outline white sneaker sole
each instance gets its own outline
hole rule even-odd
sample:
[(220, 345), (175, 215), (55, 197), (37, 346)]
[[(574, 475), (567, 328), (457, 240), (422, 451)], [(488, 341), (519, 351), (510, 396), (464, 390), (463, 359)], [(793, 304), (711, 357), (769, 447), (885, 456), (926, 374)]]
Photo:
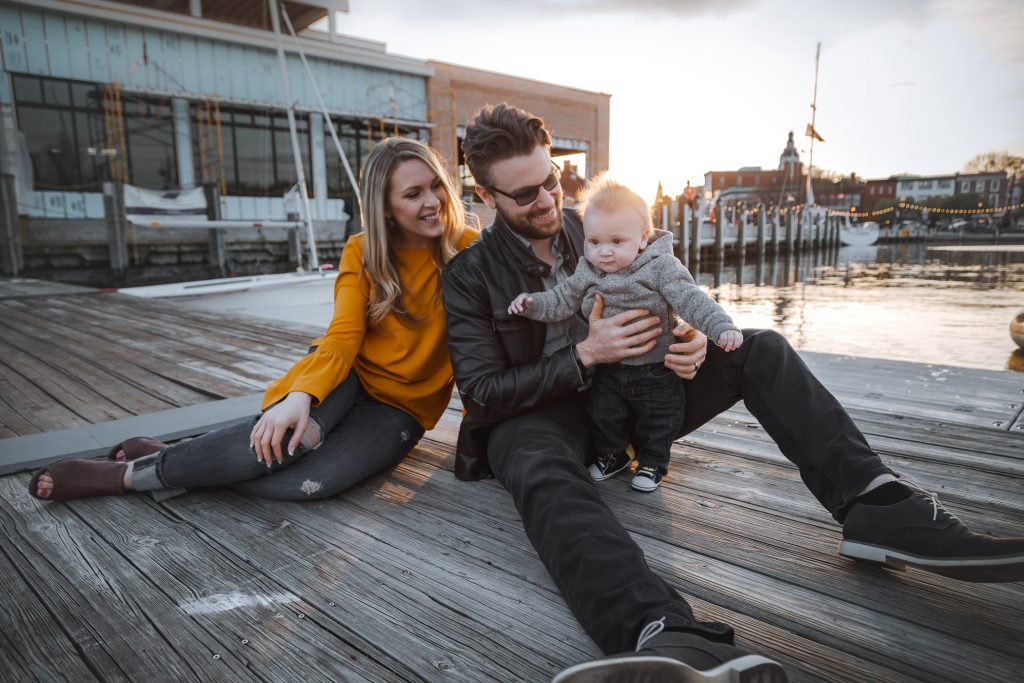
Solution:
[(770, 659), (757, 655), (749, 655), (732, 660), (707, 671), (699, 671), (675, 659), (653, 656), (627, 656), (582, 663), (564, 670), (553, 679), (551, 683), (788, 683), (788, 677), (780, 665)]
[(920, 556), (862, 542), (843, 540), (839, 548), (839, 554), (860, 561), (884, 566), (904, 572), (908, 565), (919, 569), (970, 582), (1005, 582), (1024, 581), (1024, 556), (1019, 555), (995, 558), (959, 558), (939, 559)]

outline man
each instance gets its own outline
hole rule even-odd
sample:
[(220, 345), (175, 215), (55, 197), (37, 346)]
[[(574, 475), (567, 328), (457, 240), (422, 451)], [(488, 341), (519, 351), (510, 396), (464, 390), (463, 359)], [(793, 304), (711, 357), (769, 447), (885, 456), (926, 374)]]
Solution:
[[(550, 159), (550, 135), (539, 118), (506, 104), (481, 108), (467, 128), (463, 153), (477, 183), (476, 194), (498, 215), (479, 240), (453, 259), (443, 273), (444, 300), (454, 372), (467, 413), (460, 430), (454, 471), (461, 480), (495, 476), (513, 497), (527, 534), (569, 606), (586, 631), (605, 653), (633, 652), (571, 667), (555, 680), (633, 680), (629, 676), (686, 681), (786, 681), (779, 664), (734, 647), (732, 629), (724, 623), (697, 621), (685, 600), (647, 566), (644, 555), (599, 496), (586, 467), (590, 449), (584, 396), (592, 367), (648, 352), (667, 321), (650, 318), (645, 311), (628, 311), (603, 320), (599, 300), (588, 322), (579, 317), (549, 325), (506, 314), (509, 303), (519, 292), (550, 288), (570, 275), (583, 255), (581, 226), (573, 210), (562, 211), (558, 171)], [(730, 354), (708, 345), (704, 336), (684, 323), (673, 331), (681, 342), (672, 346), (665, 362), (683, 379), (686, 409), (682, 437), (741, 399), (800, 472), (808, 488), (844, 527), (843, 553), (865, 561), (907, 563), (972, 580), (1018, 580), (1024, 578), (1024, 539), (1000, 539), (971, 533), (929, 495), (901, 483), (870, 448), (850, 418), (781, 336), (770, 330), (744, 330), (744, 345)], [(602, 476), (628, 467), (629, 460), (604, 461), (594, 466)]]

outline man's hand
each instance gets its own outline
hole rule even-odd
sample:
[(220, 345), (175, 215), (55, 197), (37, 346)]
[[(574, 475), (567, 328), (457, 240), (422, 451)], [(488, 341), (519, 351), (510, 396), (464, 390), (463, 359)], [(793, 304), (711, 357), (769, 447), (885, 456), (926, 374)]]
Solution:
[(685, 380), (693, 379), (706, 355), (707, 347), (707, 337), (687, 323), (683, 322), (673, 330), (673, 334), (679, 341), (669, 346), (669, 352), (665, 357), (665, 365), (681, 378)]
[(649, 311), (641, 309), (625, 311), (606, 319), (602, 318), (603, 310), (603, 297), (597, 293), (589, 320), (589, 332), (587, 338), (575, 346), (583, 365), (589, 368), (596, 364), (618, 362), (626, 358), (639, 356), (652, 350), (662, 332), (659, 319), (655, 317), (648, 317)]
[(290, 392), (285, 399), (266, 411), (257, 422), (250, 435), (250, 445), (255, 451), (258, 460), (265, 462), (269, 469), (272, 464), (272, 458), (276, 458), (278, 464), (282, 463), (284, 458), (280, 444), (288, 429), (293, 429), (293, 435), (287, 447), (288, 455), (292, 454), (298, 446), (307, 427), (312, 396), (303, 392)]

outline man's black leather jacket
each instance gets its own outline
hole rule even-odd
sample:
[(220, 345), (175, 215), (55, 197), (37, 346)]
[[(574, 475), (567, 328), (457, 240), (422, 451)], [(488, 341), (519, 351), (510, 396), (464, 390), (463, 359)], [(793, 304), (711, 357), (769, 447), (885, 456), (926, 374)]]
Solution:
[[(498, 216), (494, 224), (482, 231), (479, 239), (452, 259), (443, 270), (443, 297), (447, 320), (447, 336), (456, 380), (466, 413), (460, 427), (454, 470), (456, 478), (471, 480), (493, 476), (485, 455), (491, 429), (509, 418), (537, 408), (568, 393), (580, 390), (586, 382), (574, 349), (568, 346), (547, 357), (543, 356), (547, 325), (507, 313), (508, 306), (518, 293), (544, 290), (542, 280), (551, 268), (537, 258), (512, 232)], [(573, 272), (582, 251), (583, 239), (581, 222), (574, 210), (566, 209), (563, 213), (563, 248), (566, 267)]]

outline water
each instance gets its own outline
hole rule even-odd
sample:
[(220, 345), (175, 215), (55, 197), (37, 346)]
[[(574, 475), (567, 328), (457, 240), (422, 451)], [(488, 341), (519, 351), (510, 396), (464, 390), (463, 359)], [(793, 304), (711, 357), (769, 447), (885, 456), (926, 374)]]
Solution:
[[(759, 269), (756, 258), (748, 257), (744, 264), (726, 264), (716, 273), (707, 261), (695, 277), (724, 307), (741, 327), (773, 328), (782, 333), (799, 349), (899, 360), (990, 369), (1024, 371), (1024, 355), (1009, 338), (1009, 322), (1024, 306), (1024, 246), (936, 248), (917, 243), (866, 247), (844, 247), (835, 252), (807, 252), (798, 258), (768, 258)], [(281, 321), (298, 322), (325, 329), (333, 311), (331, 299), (333, 283), (318, 283), (283, 289), (197, 299), (193, 305)]]
[(741, 327), (769, 327), (782, 333), (799, 349), (899, 360), (980, 368), (1024, 370), (1024, 355), (1009, 336), (1009, 323), (1024, 306), (1024, 246), (980, 247), (932, 247), (917, 243), (863, 247), (843, 247), (834, 253), (807, 253), (797, 259), (767, 259), (760, 271), (749, 256), (744, 264), (726, 264), (720, 273), (698, 272), (698, 283), (708, 288)]

